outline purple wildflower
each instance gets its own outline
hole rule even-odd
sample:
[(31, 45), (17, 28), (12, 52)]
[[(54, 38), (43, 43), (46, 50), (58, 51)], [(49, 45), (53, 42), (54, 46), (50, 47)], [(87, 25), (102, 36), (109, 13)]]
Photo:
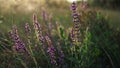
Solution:
[(49, 23), (47, 23), (48, 25), (48, 32), (49, 36), (52, 36), (54, 32), (53, 33), (54, 29), (54, 25), (52, 23), (52, 19), (53, 17), (51, 13), (49, 16)]
[(78, 12), (77, 14), (76, 9), (77, 7), (75, 2), (73, 2), (71, 7), (72, 9), (73, 21), (73, 22), (77, 23), (75, 22), (79, 22), (78, 16)]
[(77, 6), (75, 2), (73, 2), (72, 5), (72, 10), (76, 10), (76, 8)]
[(77, 19), (78, 15), (74, 10), (73, 14), (72, 14), (75, 19), (76, 17)]
[(74, 35), (74, 31), (72, 27), (70, 35), (73, 42), (74, 41), (75, 41)]
[(80, 37), (81, 35), (80, 31), (80, 27), (81, 23), (79, 22), (81, 22), (79, 18), (79, 16), (77, 12), (77, 7), (75, 2), (73, 2), (71, 7), (72, 9), (72, 13), (74, 25), (72, 29), (70, 35), (71, 33), (71, 37), (72, 41), (79, 42), (81, 41)]
[(54, 25), (53, 27), (52, 20), (53, 17), (51, 13), (49, 16), (49, 28), (52, 29), (53, 29)]
[(11, 35), (11, 36), (13, 39), (15, 43), (15, 46), (13, 46), (17, 52), (25, 53), (26, 52), (27, 54), (27, 51), (25, 47), (25, 45), (21, 39), (20, 38), (17, 31), (17, 28), (14, 24), (12, 31), (10, 31)]
[(37, 16), (34, 12), (33, 17), (33, 21), (34, 23), (37, 22)]
[(45, 37), (45, 38), (48, 44), (48, 48), (47, 52), (49, 53), (50, 57), (51, 63), (57, 66), (58, 65), (56, 61), (55, 50), (56, 52), (56, 50), (52, 44), (52, 42), (48, 36), (47, 34)]
[(60, 45), (59, 44), (57, 48), (58, 50), (59, 58), (59, 62), (62, 66), (63, 68), (64, 66), (64, 57), (65, 57)]
[(31, 29), (29, 24), (27, 22), (25, 25), (26, 32), (29, 33), (27, 34), (31, 33)]
[(33, 16), (33, 23), (35, 30), (37, 34), (37, 36), (41, 44), (42, 46), (44, 42), (44, 36), (43, 38), (41, 27), (38, 21), (37, 22), (37, 17), (35, 13)]
[(44, 21), (47, 21), (47, 16), (45, 8), (43, 6), (42, 10), (42, 14), (41, 14)]

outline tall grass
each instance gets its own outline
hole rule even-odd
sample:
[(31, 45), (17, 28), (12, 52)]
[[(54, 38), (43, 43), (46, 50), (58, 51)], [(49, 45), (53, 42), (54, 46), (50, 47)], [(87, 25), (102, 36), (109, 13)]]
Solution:
[[(6, 67), (13, 68), (23, 68), (21, 67), (28, 68), (118, 68), (120, 67), (119, 62), (120, 64), (120, 54), (119, 56), (120, 48), (119, 43), (119, 39), (116, 37), (119, 37), (118, 31), (113, 30), (109, 27), (108, 22), (100, 13), (94, 10), (87, 10), (87, 6), (83, 5), (81, 8), (80, 12), (77, 11), (77, 5), (74, 1), (72, 4), (72, 10), (73, 20), (72, 27), (66, 27), (61, 24), (58, 22), (55, 23), (57, 24), (53, 24), (53, 19), (51, 15), (48, 19), (47, 15), (48, 16), (45, 10), (42, 11), (42, 17), (44, 18), (39, 19), (37, 14), (33, 14), (32, 23), (31, 25), (29, 22), (23, 25), (21, 25), (23, 29), (21, 29), (17, 27), (19, 25), (12, 24), (13, 26), (9, 33), (9, 36), (4, 34), (0, 34), (0, 50), (1, 54), (0, 58), (4, 58), (0, 60), (1, 64), (0, 67), (3, 68), (8, 68)], [(41, 21), (44, 23), (39, 23), (39, 21)]]

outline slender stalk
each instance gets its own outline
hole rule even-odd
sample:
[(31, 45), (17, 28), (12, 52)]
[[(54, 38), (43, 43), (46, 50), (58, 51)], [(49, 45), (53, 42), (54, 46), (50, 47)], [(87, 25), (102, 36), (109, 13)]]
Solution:
[(114, 64), (110, 56), (106, 50), (102, 47), (103, 50), (107, 56), (110, 61), (113, 68), (115, 68)]
[[(25, 62), (24, 63), (22, 59), (18, 58), (15, 58), (20, 61), (20, 62), (23, 66), (24, 68), (28, 68), (27, 64)], [(19, 57), (19, 55), (18, 54), (14, 52), (13, 57), (15, 57), (15, 56)]]
[[(31, 45), (30, 39), (28, 39), (28, 44), (30, 45), (28, 45), (30, 52), (30, 54), (35, 64), (36, 68), (38, 68), (38, 65), (36, 59), (32, 50)], [(40, 68), (41, 68), (41, 67), (40, 66)]]
[(24, 60), (19, 59), (17, 60), (20, 60), (21, 64), (25, 67), (23, 68), (28, 68), (27, 65), (22, 61)]
[(36, 68), (38, 68), (38, 65), (35, 57), (33, 51), (31, 47), (31, 43), (32, 44), (30, 40), (31, 36), (30, 37), (31, 33), (31, 29), (29, 24), (27, 23), (26, 22), (25, 27), (28, 39), (28, 47), (30, 52), (29, 53), (33, 60), (35, 64)]
[[(45, 58), (47, 59), (45, 60), (49, 60), (47, 57), (46, 53), (45, 53), (44, 49), (41, 49)], [(47, 61), (49, 67), (51, 67), (50, 64), (50, 63), (51, 62)]]

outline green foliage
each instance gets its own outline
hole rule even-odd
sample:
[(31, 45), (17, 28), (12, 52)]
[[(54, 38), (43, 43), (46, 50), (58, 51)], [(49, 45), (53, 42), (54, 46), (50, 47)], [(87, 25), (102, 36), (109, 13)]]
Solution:
[(119, 3), (120, 1), (118, 0), (89, 0), (90, 3), (95, 6), (107, 7), (108, 8), (116, 9), (120, 8), (120, 4)]
[[(55, 32), (50, 31), (48, 31), (53, 33), (53, 35), (51, 34), (50, 38), (55, 49), (57, 49), (57, 46), (60, 45), (63, 52), (65, 56), (64, 59), (64, 63), (63, 67), (66, 68), (112, 68), (118, 68), (120, 67), (119, 62), (120, 64), (120, 57), (119, 53), (120, 51), (119, 37), (119, 31), (116, 31), (110, 28), (108, 24), (108, 21), (104, 18), (105, 17), (98, 12), (93, 10), (87, 10), (83, 12), (81, 12), (79, 17), (81, 21), (80, 23), (81, 25), (80, 30), (82, 34), (82, 40), (81, 44), (72, 41), (70, 37), (70, 32), (69, 27), (64, 27), (63, 25), (57, 26), (57, 25), (53, 27), (58, 27), (53, 29), (54, 31)], [(0, 64), (1, 62), (0, 68), (24, 68), (22, 67), (27, 68), (55, 68), (55, 64), (51, 64), (49, 54), (48, 56), (47, 49), (48, 45), (46, 41), (45, 42), (45, 50), (44, 48), (40, 43), (36, 37), (35, 30), (32, 29), (32, 34), (31, 32), (30, 36), (26, 35), (25, 30), (26, 29), (22, 28), (18, 30), (20, 36), (25, 43), (27, 45), (25, 45), (27, 49), (29, 52), (29, 54), (19, 53), (15, 52), (13, 48), (14, 44), (13, 42), (5, 33), (1, 34), (0, 35), (0, 58), (4, 58), (2, 59), (0, 59)], [(60, 68), (63, 66), (59, 64), (58, 59), (59, 59), (58, 50), (56, 50), (55, 53), (56, 55), (56, 59), (58, 64), (58, 68)], [(49, 27), (44, 28), (44, 30), (41, 30), (45, 32), (44, 34), (43, 32), (43, 38), (44, 37), (46, 33), (47, 29), (49, 29)], [(25, 24), (20, 25), (23, 27), (24, 25)], [(46, 25), (44, 24), (41, 25), (44, 26)], [(24, 34), (20, 33), (23, 32)], [(47, 24), (49, 23), (47, 22), (46, 22)], [(16, 22), (18, 21), (17, 19)], [(33, 27), (32, 25), (31, 27)]]

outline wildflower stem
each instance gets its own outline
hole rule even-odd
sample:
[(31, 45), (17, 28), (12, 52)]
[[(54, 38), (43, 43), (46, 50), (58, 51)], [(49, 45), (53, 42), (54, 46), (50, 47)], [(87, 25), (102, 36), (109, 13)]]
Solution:
[[(28, 45), (30, 52), (30, 54), (35, 64), (36, 68), (38, 68), (38, 65), (36, 59), (32, 50), (31, 45), (30, 39), (28, 39), (28, 41), (29, 45)], [(40, 68), (41, 68), (41, 67), (40, 66)]]
[[(43, 50), (45, 49), (41, 49), (43, 54), (46, 59), (47, 60), (49, 60), (49, 58), (47, 56), (45, 51)], [(50, 64), (50, 62), (48, 61), (47, 62), (49, 67), (51, 67)]]
[(23, 68), (28, 68), (27, 65), (22, 61), (24, 60), (19, 59), (17, 60), (20, 60), (21, 64), (25, 67)]

